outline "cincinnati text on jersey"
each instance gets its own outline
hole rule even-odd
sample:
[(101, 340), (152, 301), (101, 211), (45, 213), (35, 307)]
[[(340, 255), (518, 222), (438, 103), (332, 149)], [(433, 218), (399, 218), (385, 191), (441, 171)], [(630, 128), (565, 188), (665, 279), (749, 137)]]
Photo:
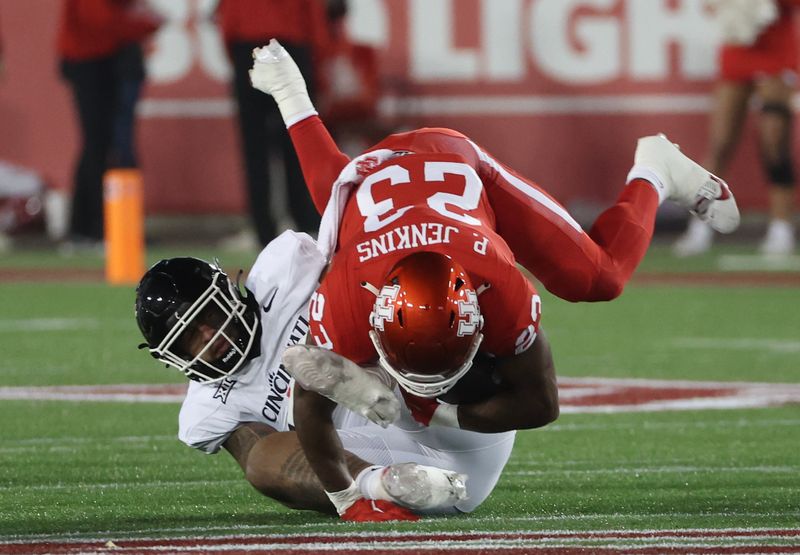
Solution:
[[(266, 400), (262, 409), (262, 415), (268, 422), (276, 422), (280, 413), (283, 404), (286, 400), (290, 385), (291, 377), (286, 371), (282, 363), (277, 370), (269, 376), (268, 380), (269, 386)], [(286, 344), (287, 347), (298, 344), (301, 340), (305, 338), (308, 332), (309, 324), (308, 320), (302, 316), (299, 316)]]

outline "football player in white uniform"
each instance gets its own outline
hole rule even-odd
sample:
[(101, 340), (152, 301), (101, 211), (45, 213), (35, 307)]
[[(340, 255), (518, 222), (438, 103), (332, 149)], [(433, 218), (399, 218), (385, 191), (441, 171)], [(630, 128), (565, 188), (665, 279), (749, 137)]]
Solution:
[(250, 271), (243, 288), (233, 283), (217, 265), (193, 258), (162, 259), (145, 273), (138, 287), (135, 310), (137, 322), (152, 356), (186, 374), (191, 380), (179, 417), (179, 439), (185, 443), (206, 453), (216, 453), (222, 446), (237, 460), (249, 482), (260, 492), (292, 508), (330, 512), (335, 508), (342, 519), (355, 521), (414, 520), (418, 512), (472, 511), (490, 494), (512, 450), (514, 433), (480, 434), (458, 430), (424, 431), (390, 389), (372, 374), (362, 373), (361, 395), (371, 401), (359, 406), (360, 415), (339, 406), (333, 419), (347, 456), (348, 473), (357, 478), (348, 490), (327, 494), (308, 463), (293, 430), (292, 399), (293, 381), (280, 362), (286, 347), (304, 342), (309, 325), (309, 301), (327, 261), (311, 238), (305, 234), (286, 231), (263, 250)]

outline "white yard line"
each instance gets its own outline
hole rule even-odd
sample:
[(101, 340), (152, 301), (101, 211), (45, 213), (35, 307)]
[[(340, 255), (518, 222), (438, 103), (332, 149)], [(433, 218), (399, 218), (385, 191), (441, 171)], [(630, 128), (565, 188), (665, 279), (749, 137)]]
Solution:
[(800, 340), (746, 337), (742, 338), (721, 338), (699, 337), (680, 337), (669, 340), (672, 346), (683, 349), (696, 349), (760, 351), (776, 354), (787, 354), (794, 355), (800, 353)]
[(205, 488), (209, 486), (224, 484), (235, 486), (240, 485), (244, 486), (245, 482), (241, 479), (229, 480), (198, 480), (176, 481), (146, 481), (102, 483), (75, 483), (65, 484), (61, 483), (33, 485), (24, 484), (12, 486), (0, 486), (0, 492), (27, 491), (63, 491), (78, 490), (82, 491), (91, 490), (111, 490), (177, 488)]
[(699, 388), (763, 387), (767, 389), (777, 389), (792, 388), (800, 390), (800, 383), (781, 383), (759, 382), (728, 381), (678, 380), (635, 378), (568, 377), (558, 377), (558, 385), (577, 386), (591, 384), (622, 386), (663, 387), (692, 389)]
[[(479, 530), (438, 532), (421, 530), (409, 531), (365, 532), (342, 530), (335, 532), (192, 537), (185, 535), (179, 538), (126, 538), (115, 534), (113, 543), (108, 541), (105, 532), (101, 539), (76, 537), (57, 539), (51, 537), (0, 541), (0, 545), (25, 542), (30, 545), (55, 548), (61, 553), (95, 552), (111, 550), (115, 552), (216, 552), (225, 551), (248, 552), (293, 551), (306, 553), (375, 551), (378, 545), (381, 552), (394, 551), (411, 553), (422, 550), (462, 552), (478, 550), (485, 551), (524, 549), (528, 552), (564, 548), (657, 549), (719, 548), (722, 554), (725, 549), (752, 548), (752, 553), (775, 552), (764, 548), (768, 546), (785, 546), (790, 549), (800, 544), (800, 530), (793, 528), (736, 528), (714, 529), (694, 528), (690, 529), (640, 530), (555, 530), (483, 531)], [(99, 545), (90, 547), (85, 544), (95, 542)]]
[(141, 402), (176, 403), (183, 402), (187, 384), (113, 384), (111, 385), (53, 386), (27, 387), (0, 387), (0, 399), (9, 400), (42, 400), (65, 401), (96, 401)]
[(110, 326), (116, 330), (133, 329), (131, 322), (127, 319), (70, 318), (52, 317), (54, 318), (26, 318), (0, 319), (0, 333), (39, 332), (80, 331), (106, 329)]
[(788, 271), (800, 271), (800, 256), (796, 255), (783, 256), (757, 255), (720, 255), (717, 261), (717, 267), (723, 271), (777, 271), (781, 272)]
[(743, 472), (757, 472), (775, 474), (794, 474), (800, 471), (800, 466), (757, 466), (753, 467), (711, 466), (661, 466), (659, 467), (622, 467), (602, 469), (566, 469), (522, 470), (504, 470), (503, 475), (524, 476), (555, 475), (569, 474), (574, 475), (617, 475), (630, 474), (634, 475), (649, 474), (735, 474)]
[[(622, 467), (603, 469), (544, 469), (529, 470), (519, 469), (528, 466), (539, 466), (535, 464), (518, 463), (509, 466), (518, 470), (506, 469), (503, 475), (514, 476), (540, 476), (568, 474), (572, 476), (668, 474), (736, 474), (744, 472), (756, 472), (774, 474), (795, 474), (800, 472), (800, 466), (750, 466), (746, 467), (681, 465), (653, 467)], [(241, 479), (224, 480), (147, 481), (100, 483), (59, 483), (34, 485), (24, 484), (7, 486), (0, 484), (0, 492), (31, 491), (111, 490), (177, 488), (204, 488), (211, 485), (227, 484), (232, 486), (245, 485)]]
[[(327, 522), (293, 523), (292, 527), (297, 533), (287, 534), (280, 532), (287, 529), (285, 523), (254, 525), (224, 526), (195, 526), (160, 528), (150, 528), (141, 531), (111, 530), (96, 531), (90, 534), (82, 533), (30, 534), (10, 536), (0, 539), (0, 545), (23, 541), (59, 541), (67, 543), (74, 543), (112, 538), (116, 540), (133, 539), (140, 541), (163, 541), (156, 535), (169, 534), (186, 538), (194, 534), (202, 535), (204, 540), (242, 539), (242, 535), (251, 536), (266, 534), (275, 539), (306, 536), (338, 538), (342, 536), (370, 538), (388, 536), (411, 537), (426, 534), (446, 536), (463, 535), (465, 531), (431, 531), (421, 530), (413, 532), (397, 531), (354, 531), (351, 523), (332, 521)], [(620, 518), (633, 519), (639, 516), (616, 512), (585, 515), (559, 515), (508, 517), (486, 517), (462, 516), (458, 518), (459, 524), (474, 527), (470, 533), (480, 533), (488, 536), (529, 533), (533, 530), (532, 526), (550, 521), (566, 521), (578, 524), (599, 521), (604, 528), (585, 530), (546, 528), (535, 530), (536, 534), (554, 536), (569, 536), (578, 534), (588, 536), (605, 536), (623, 533), (650, 536), (683, 534), (687, 536), (695, 534), (732, 534), (763, 535), (772, 532), (800, 533), (797, 528), (761, 528), (755, 527), (660, 529), (645, 528), (640, 530), (627, 529), (616, 531), (607, 527), (607, 523)], [(732, 516), (729, 512), (673, 513), (649, 513), (641, 519), (665, 518), (691, 518), (695, 520), (714, 519)], [(800, 520), (800, 511), (777, 512), (737, 512), (736, 517), (747, 518), (794, 517)], [(479, 526), (511, 522), (525, 527), (517, 531), (494, 531), (480, 530)], [(341, 529), (334, 532), (317, 531), (333, 527)], [(213, 533), (221, 531), (226, 531), (218, 536)], [(278, 532), (269, 533), (270, 529)]]

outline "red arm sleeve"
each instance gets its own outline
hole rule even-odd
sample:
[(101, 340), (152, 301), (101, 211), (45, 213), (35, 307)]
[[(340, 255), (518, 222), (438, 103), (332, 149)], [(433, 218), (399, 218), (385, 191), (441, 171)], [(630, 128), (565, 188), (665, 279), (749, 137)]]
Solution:
[(297, 154), (305, 180), (315, 206), (321, 215), (330, 198), (332, 186), (339, 174), (349, 161), (349, 157), (340, 151), (327, 129), (319, 117), (312, 116), (293, 125), (288, 129)]

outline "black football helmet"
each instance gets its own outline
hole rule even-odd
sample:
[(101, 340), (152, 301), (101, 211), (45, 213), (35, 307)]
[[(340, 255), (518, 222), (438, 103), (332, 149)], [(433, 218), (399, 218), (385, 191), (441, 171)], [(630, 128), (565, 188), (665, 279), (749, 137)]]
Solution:
[(259, 355), (260, 329), (258, 305), (249, 291), (242, 292), (217, 265), (196, 258), (183, 257), (160, 260), (145, 273), (136, 289), (135, 314), (138, 326), (147, 342), (140, 347), (147, 347), (152, 356), (179, 370), (195, 381), (206, 383), (219, 381), (235, 372), (247, 361)]

